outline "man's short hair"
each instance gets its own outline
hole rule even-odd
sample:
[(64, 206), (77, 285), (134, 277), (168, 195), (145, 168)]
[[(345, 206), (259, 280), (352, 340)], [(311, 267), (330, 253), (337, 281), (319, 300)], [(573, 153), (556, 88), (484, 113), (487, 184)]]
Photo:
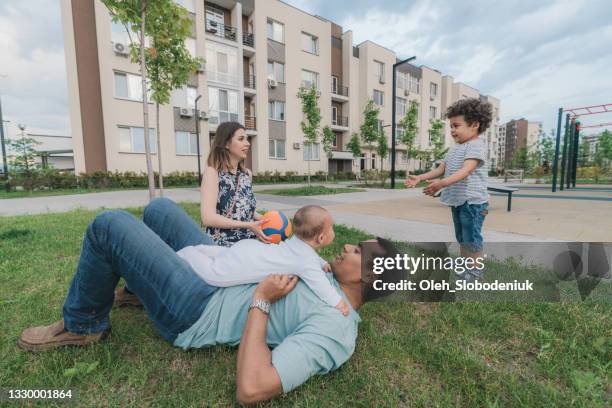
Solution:
[(388, 296), (395, 292), (391, 290), (375, 290), (373, 284), (373, 280), (378, 280), (384, 283), (397, 283), (406, 278), (407, 274), (404, 269), (386, 269), (380, 274), (374, 276), (372, 272), (375, 257), (394, 258), (399, 252), (392, 242), (383, 238), (377, 237), (377, 245), (372, 247), (366, 247), (373, 250), (363, 250), (365, 246), (362, 246), (362, 299), (364, 303), (376, 299)]
[(450, 118), (459, 116), (463, 116), (467, 124), (471, 125), (475, 123), (479, 123), (478, 134), (484, 133), (489, 127), (491, 123), (493, 114), (492, 109), (492, 105), (477, 98), (466, 98), (457, 101), (447, 108), (446, 118)]
[(301, 240), (310, 240), (322, 233), (325, 227), (325, 219), (329, 214), (327, 210), (320, 206), (316, 205), (308, 205), (300, 208), (295, 214), (293, 220), (293, 231)]

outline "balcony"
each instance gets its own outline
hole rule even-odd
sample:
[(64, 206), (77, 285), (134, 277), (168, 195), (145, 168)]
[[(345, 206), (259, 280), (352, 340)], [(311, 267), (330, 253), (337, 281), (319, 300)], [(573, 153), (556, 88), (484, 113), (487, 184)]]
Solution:
[(244, 78), (244, 82), (245, 94), (255, 94), (254, 90), (256, 89), (256, 80), (255, 76), (251, 75), (249, 75)]
[(215, 36), (229, 40), (236, 41), (236, 28), (228, 25), (223, 24), (212, 20), (208, 19), (206, 20), (205, 29), (207, 34), (215, 35)]
[(254, 34), (252, 33), (244, 33), (243, 31), (243, 45), (248, 46), (252, 48), (254, 48)]
[(343, 131), (347, 131), (349, 130), (348, 117), (338, 116), (336, 118), (332, 117), (332, 124), (331, 128), (334, 130)]
[(251, 134), (256, 133), (256, 118), (255, 116), (251, 116), (245, 115), (244, 123), (248, 134)]
[(350, 99), (348, 99), (349, 92), (348, 87), (340, 85), (336, 85), (332, 84), (332, 100), (340, 102), (346, 102)]

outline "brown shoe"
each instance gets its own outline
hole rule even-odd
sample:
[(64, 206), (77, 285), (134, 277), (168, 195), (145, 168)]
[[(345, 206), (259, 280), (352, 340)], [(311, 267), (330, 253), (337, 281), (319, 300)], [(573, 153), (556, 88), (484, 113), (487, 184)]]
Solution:
[(48, 326), (31, 327), (23, 331), (17, 343), (22, 348), (29, 351), (42, 351), (65, 346), (84, 346), (105, 339), (110, 333), (110, 328), (100, 333), (84, 334), (77, 334), (65, 331), (63, 319)]
[(115, 290), (114, 298), (114, 302), (113, 307), (124, 307), (128, 306), (135, 307), (143, 307), (140, 301), (136, 295), (132, 293), (127, 292), (124, 287)]

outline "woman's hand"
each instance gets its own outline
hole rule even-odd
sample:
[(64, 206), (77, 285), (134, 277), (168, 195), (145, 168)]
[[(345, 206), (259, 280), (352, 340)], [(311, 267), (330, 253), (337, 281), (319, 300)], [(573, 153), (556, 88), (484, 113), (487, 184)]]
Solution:
[(262, 220), (247, 222), (246, 224), (246, 228), (255, 234), (257, 238), (261, 241), (265, 243), (270, 243), (269, 239), (268, 238), (263, 232), (260, 226), (268, 221), (267, 219), (262, 219)]
[(263, 299), (273, 303), (288, 294), (296, 285), (299, 277), (290, 275), (270, 275), (258, 284), (253, 294), (253, 299)]

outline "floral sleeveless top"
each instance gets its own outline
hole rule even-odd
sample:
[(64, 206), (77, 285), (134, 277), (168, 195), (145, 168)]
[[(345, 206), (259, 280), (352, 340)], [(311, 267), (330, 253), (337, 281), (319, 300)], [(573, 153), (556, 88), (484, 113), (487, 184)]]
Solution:
[[(235, 196), (236, 200), (230, 219), (244, 221), (253, 221), (256, 207), (256, 200), (253, 192), (251, 179), (246, 172), (238, 170), (239, 184), (239, 192), (236, 196), (236, 175), (219, 170), (218, 174), (219, 182), (219, 191), (216, 209), (217, 213), (226, 217), (229, 211)], [(206, 231), (215, 241), (216, 245), (224, 246), (228, 247), (241, 240), (256, 238), (255, 234), (247, 229), (223, 229), (211, 227), (207, 227)]]

